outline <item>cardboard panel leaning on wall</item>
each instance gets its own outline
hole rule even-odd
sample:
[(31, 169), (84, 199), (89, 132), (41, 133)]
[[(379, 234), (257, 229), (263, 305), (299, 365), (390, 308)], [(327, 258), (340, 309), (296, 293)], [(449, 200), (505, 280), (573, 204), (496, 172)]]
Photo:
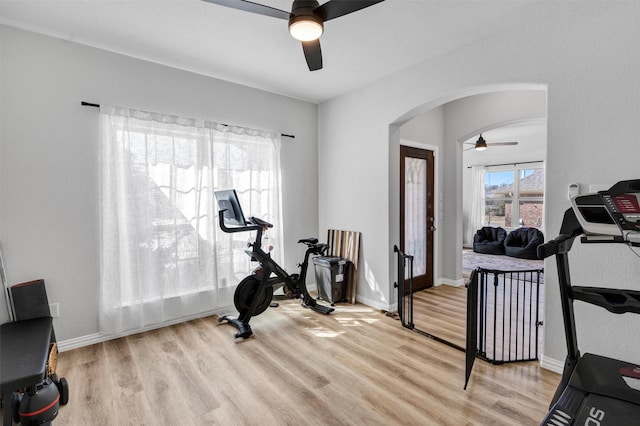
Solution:
[(2, 139), (0, 232), (10, 283), (45, 278), (50, 302), (60, 302), (60, 317), (54, 320), (58, 341), (87, 336), (97, 332), (99, 242), (97, 114), (94, 108), (80, 106), (81, 101), (118, 105), (293, 134), (296, 138), (282, 140), (283, 205), (285, 266), (295, 270), (298, 255), (297, 238), (317, 234), (317, 105), (108, 52), (8, 27), (2, 25), (1, 30)]

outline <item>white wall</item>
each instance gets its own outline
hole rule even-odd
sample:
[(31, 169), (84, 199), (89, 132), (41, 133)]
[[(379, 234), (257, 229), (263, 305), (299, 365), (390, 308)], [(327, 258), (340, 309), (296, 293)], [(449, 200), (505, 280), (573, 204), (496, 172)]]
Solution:
[[(429, 62), (417, 65), (321, 105), (319, 111), (319, 164), (320, 228), (337, 227), (362, 230), (364, 276), (360, 280), (359, 298), (383, 307), (393, 302), (393, 275), (390, 204), (389, 139), (398, 137), (396, 127), (390, 125), (406, 118), (405, 114), (430, 108), (464, 96), (508, 89), (509, 84), (519, 89), (524, 82), (548, 87), (548, 122), (546, 206), (547, 235), (552, 236), (559, 231), (563, 211), (567, 208), (566, 189), (569, 183), (612, 183), (624, 179), (638, 178), (636, 138), (640, 130), (640, 56), (635, 54), (640, 36), (640, 2), (554, 2), (554, 12), (545, 16), (534, 16), (529, 25), (516, 28), (510, 33), (481, 40)], [(578, 307), (579, 335), (583, 350), (640, 362), (636, 343), (640, 338), (640, 318), (631, 314), (615, 317), (601, 310), (584, 315), (583, 308)], [(640, 263), (625, 247), (577, 247), (571, 261), (575, 284), (636, 287)], [(566, 353), (563, 334), (554, 261), (549, 259), (546, 263), (545, 357), (552, 361), (562, 361)], [(461, 157), (455, 152), (460, 147), (446, 144), (441, 155), (446, 159), (442, 167), (454, 174), (445, 182), (444, 217), (446, 223), (439, 236), (445, 240), (461, 241), (462, 224), (460, 200), (445, 198), (448, 193), (461, 194)], [(442, 256), (456, 256), (446, 251)]]
[[(282, 166), (285, 267), (294, 271), (303, 251), (296, 243), (299, 238), (318, 235), (317, 156), (317, 106), (313, 104), (107, 52), (3, 26), (1, 30), (1, 88), (0, 215), (0, 237), (10, 284), (37, 278), (46, 279), (49, 301), (60, 303), (60, 317), (54, 320), (58, 341), (77, 338), (97, 332), (99, 240), (97, 118), (96, 109), (79, 105), (81, 101), (110, 104), (294, 134), (296, 139), (283, 138), (281, 162)], [(4, 302), (0, 300), (0, 322), (7, 319)]]

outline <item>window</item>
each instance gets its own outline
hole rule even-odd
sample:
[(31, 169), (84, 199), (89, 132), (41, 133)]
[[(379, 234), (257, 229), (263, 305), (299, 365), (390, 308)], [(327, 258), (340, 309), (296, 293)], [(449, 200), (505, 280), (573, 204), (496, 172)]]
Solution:
[(279, 136), (245, 129), (208, 123), (198, 123), (194, 120), (120, 108), (101, 108), (100, 121), (101, 210), (100, 329), (106, 333), (117, 333), (183, 318), (232, 305), (234, 287), (250, 270), (250, 262), (243, 250), (250, 235), (245, 233), (225, 234), (218, 227), (218, 211), (213, 190), (235, 188), (246, 211), (273, 223), (276, 231), (270, 233), (277, 246), (281, 248)]
[(543, 228), (544, 186), (544, 168), (528, 168), (515, 166), (498, 170), (486, 171), (484, 179), (485, 195), (484, 205), (485, 209), (484, 222), (486, 226), (498, 226), (507, 228), (526, 227)]

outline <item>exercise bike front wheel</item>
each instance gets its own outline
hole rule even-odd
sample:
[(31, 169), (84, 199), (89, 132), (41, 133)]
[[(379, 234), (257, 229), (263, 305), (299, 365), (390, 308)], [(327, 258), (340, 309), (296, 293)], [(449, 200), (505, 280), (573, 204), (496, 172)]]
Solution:
[(252, 301), (256, 298), (258, 298), (255, 310), (251, 315), (256, 316), (264, 312), (269, 306), (272, 300), (273, 294), (273, 286), (267, 286), (258, 294), (256, 294), (260, 288), (260, 281), (253, 276), (248, 276), (241, 281), (235, 291), (234, 296), (234, 304), (238, 312), (245, 312), (251, 308)]

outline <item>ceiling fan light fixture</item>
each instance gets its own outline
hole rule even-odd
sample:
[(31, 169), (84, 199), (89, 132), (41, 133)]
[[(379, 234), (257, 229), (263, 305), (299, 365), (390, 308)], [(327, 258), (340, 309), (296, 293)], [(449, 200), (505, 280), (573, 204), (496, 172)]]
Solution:
[(312, 41), (317, 39), (323, 34), (323, 22), (321, 19), (311, 15), (307, 15), (303, 16), (294, 16), (289, 21), (289, 31), (292, 37), (301, 41)]
[(476, 143), (474, 149), (477, 151), (483, 151), (487, 149), (487, 144), (481, 134), (479, 137), (479, 138)]

